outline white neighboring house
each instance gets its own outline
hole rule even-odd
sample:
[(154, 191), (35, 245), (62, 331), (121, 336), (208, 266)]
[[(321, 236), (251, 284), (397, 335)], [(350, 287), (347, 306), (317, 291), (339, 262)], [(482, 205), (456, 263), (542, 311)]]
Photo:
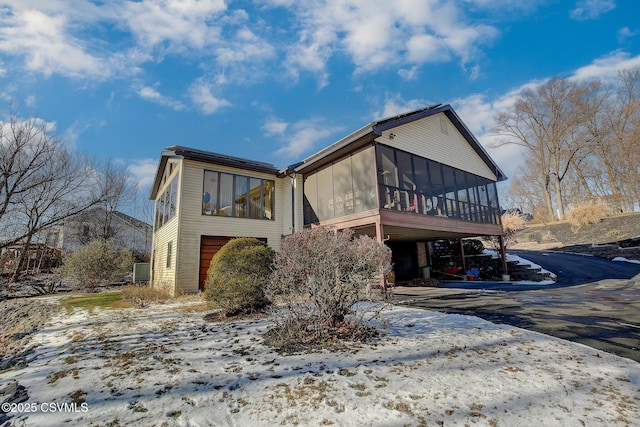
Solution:
[[(107, 211), (101, 207), (95, 207), (85, 212), (66, 219), (63, 224), (53, 227), (47, 232), (46, 241), (47, 246), (60, 249), (63, 255), (79, 250), (96, 236), (103, 235), (103, 229), (106, 223)], [(108, 228), (108, 232), (111, 236), (117, 249), (129, 249), (137, 254), (149, 254), (151, 248), (153, 229), (150, 224), (118, 211), (113, 211), (111, 219), (111, 223)]]

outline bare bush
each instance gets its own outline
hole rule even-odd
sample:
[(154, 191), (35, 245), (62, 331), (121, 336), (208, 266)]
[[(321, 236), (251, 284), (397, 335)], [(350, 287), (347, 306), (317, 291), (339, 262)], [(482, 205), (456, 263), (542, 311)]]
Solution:
[(64, 264), (61, 271), (64, 277), (75, 279), (82, 287), (93, 288), (101, 284), (106, 284), (110, 282), (117, 282), (121, 281), (125, 274), (131, 271), (133, 267), (133, 256), (130, 250), (126, 249), (119, 251), (116, 250), (114, 244), (110, 241), (105, 241), (101, 239), (97, 239), (84, 246), (83, 248), (68, 255), (64, 260)]
[(576, 231), (582, 228), (582, 227), (599, 223), (607, 214), (607, 206), (597, 203), (585, 203), (574, 206), (566, 215), (566, 219), (571, 222), (572, 230)]
[(367, 236), (354, 237), (352, 230), (337, 232), (325, 226), (304, 230), (288, 237), (284, 240), (280, 251), (276, 256), (270, 281), (265, 291), (269, 299), (282, 301), (286, 308), (278, 318), (276, 327), (270, 332), (271, 340), (284, 347), (304, 343), (317, 345), (338, 338), (365, 339), (373, 333), (369, 321), (377, 317), (383, 306), (375, 303), (385, 296), (380, 288), (382, 275), (390, 270), (391, 252), (389, 248)]

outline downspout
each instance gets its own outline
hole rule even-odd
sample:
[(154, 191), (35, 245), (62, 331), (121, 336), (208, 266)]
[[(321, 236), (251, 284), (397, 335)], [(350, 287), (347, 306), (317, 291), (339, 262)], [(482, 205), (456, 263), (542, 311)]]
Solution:
[(292, 199), (291, 209), (292, 219), (291, 234), (295, 233), (295, 200), (295, 192), (296, 177), (297, 175), (295, 171), (290, 177), (291, 179), (291, 201)]

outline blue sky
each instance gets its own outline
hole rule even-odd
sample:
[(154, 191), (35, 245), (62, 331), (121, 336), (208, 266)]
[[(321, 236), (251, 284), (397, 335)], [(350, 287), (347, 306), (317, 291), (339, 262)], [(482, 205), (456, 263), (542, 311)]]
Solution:
[(513, 177), (522, 154), (512, 148), (491, 148), (492, 115), (509, 108), (520, 89), (535, 86), (552, 77), (612, 79), (622, 69), (640, 65), (640, 3), (635, 0), (307, 0), (139, 0), (0, 0), (0, 117), (6, 117), (11, 106), (23, 117), (37, 117), (51, 124), (60, 138), (76, 150), (121, 162), (148, 188), (164, 146), (181, 145), (268, 162), (283, 167), (302, 159), (376, 119), (438, 103), (450, 103), (508, 175)]

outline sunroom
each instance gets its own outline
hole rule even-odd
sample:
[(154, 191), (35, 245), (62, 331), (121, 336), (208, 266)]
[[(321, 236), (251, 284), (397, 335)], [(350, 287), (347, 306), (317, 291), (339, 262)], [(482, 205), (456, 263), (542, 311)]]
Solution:
[[(381, 122), (375, 122), (331, 146), (297, 166), (296, 171), (304, 175), (303, 194), (304, 226), (322, 225), (353, 229), (358, 233), (374, 236), (392, 248), (396, 278), (401, 281), (419, 277), (423, 267), (430, 264), (431, 244), (438, 240), (482, 236), (501, 236), (500, 211), (496, 182), (506, 178), (460, 121), (449, 106), (437, 106)], [(433, 128), (448, 130), (434, 135)]]

